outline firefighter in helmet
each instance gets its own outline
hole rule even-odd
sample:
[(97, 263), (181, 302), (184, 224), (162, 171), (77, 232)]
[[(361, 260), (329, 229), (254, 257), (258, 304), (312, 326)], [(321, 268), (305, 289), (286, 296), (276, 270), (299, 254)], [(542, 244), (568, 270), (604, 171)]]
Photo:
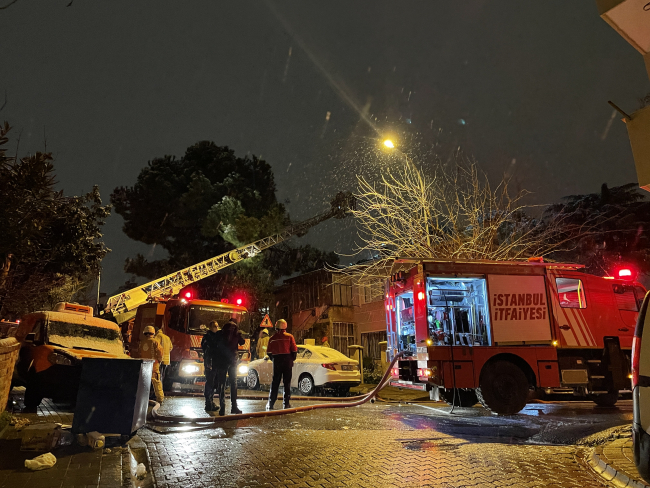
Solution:
[(263, 328), (260, 333), (260, 337), (257, 343), (256, 350), (257, 358), (263, 358), (266, 356), (269, 339), (269, 333), (267, 328)]
[(163, 359), (163, 351), (161, 345), (153, 338), (156, 332), (154, 326), (148, 326), (144, 328), (143, 333), (144, 338), (140, 341), (136, 351), (132, 351), (131, 356), (137, 358), (154, 360), (152, 376), (152, 383), (157, 403), (162, 403), (164, 399), (162, 384), (160, 377), (160, 365)]
[(293, 335), (286, 332), (287, 324), (285, 320), (281, 319), (276, 322), (277, 332), (269, 339), (267, 353), (273, 361), (273, 375), (272, 384), (266, 409), (273, 410), (278, 393), (280, 381), (283, 380), (284, 389), (283, 408), (290, 408), (292, 367), (297, 355), (297, 346)]

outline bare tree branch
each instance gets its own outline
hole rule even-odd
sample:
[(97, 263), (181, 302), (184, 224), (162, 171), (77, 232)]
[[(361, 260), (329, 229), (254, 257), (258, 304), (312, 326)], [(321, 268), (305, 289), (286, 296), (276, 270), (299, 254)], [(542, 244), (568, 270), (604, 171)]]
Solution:
[(531, 207), (523, 204), (522, 200), (528, 192), (510, 193), (508, 179), (504, 178), (493, 188), (486, 175), (480, 172), (475, 162), (457, 153), (454, 164), (448, 165), (435, 161), (430, 176), (426, 175), (410, 160), (396, 170), (386, 172), (379, 184), (371, 183), (362, 176), (358, 177), (357, 209), (353, 211), (358, 226), (359, 254), (372, 256), (368, 263), (355, 265), (344, 270), (342, 279), (349, 279), (351, 274), (360, 282), (368, 283), (384, 278), (390, 274), (395, 258), (405, 258), (473, 261), (478, 260), (523, 260), (529, 257), (547, 255), (561, 247), (566, 249), (577, 235), (583, 234), (588, 223), (581, 224), (582, 229), (568, 229), (568, 215), (560, 214), (546, 220), (531, 217), (527, 212)]
[(19, 0), (12, 0), (11, 2), (4, 6), (0, 7), (0, 11), (1, 10), (5, 9), (17, 2)]

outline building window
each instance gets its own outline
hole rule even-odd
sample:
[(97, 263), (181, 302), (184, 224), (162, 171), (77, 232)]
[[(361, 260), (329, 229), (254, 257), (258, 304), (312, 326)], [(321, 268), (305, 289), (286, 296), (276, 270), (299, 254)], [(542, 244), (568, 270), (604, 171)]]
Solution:
[(387, 341), (387, 335), (386, 331), (377, 331), (379, 332), (361, 333), (361, 344), (363, 347), (363, 353), (364, 357), (369, 357), (375, 360), (381, 360), (381, 348), (379, 343), (383, 341)]
[(331, 347), (337, 350), (347, 356), (349, 356), (350, 352), (348, 346), (355, 344), (355, 324), (343, 322), (333, 322), (333, 329), (332, 340), (330, 343)]
[(566, 278), (556, 278), (556, 283), (558, 294), (559, 303), (562, 308), (578, 308), (583, 309), (587, 307), (584, 287), (580, 279)]
[(384, 297), (383, 294), (384, 289), (382, 281), (370, 284), (362, 285), (360, 287), (360, 295), (362, 298), (362, 304), (372, 303), (373, 302), (382, 301)]
[(353, 306), (352, 297), (352, 286), (336, 283), (332, 285), (333, 297), (333, 305), (338, 306)]

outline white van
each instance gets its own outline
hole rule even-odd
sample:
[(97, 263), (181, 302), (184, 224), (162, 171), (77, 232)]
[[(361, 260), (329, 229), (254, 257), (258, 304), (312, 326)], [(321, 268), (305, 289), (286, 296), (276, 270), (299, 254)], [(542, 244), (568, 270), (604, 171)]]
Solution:
[[(650, 481), (650, 324), (650, 316), (648, 309), (650, 298), (650, 292), (645, 297), (638, 318), (632, 348), (632, 377), (633, 399), (633, 429), (634, 457), (639, 473), (646, 481)], [(648, 336), (643, 340), (644, 328), (649, 331)]]

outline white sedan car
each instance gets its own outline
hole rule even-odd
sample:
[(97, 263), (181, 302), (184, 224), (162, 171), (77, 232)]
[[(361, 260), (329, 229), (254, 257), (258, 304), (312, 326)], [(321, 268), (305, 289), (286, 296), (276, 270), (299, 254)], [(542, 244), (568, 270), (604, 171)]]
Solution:
[[(312, 395), (316, 388), (332, 389), (341, 395), (346, 395), (351, 387), (359, 385), (361, 380), (358, 361), (349, 358), (335, 349), (320, 346), (306, 345), (299, 345), (296, 362), (294, 362), (291, 387), (297, 389), (301, 395)], [(267, 357), (253, 361), (248, 364), (248, 372), (247, 385), (249, 389), (259, 389), (261, 385), (271, 385), (273, 374), (273, 365), (271, 360)]]

